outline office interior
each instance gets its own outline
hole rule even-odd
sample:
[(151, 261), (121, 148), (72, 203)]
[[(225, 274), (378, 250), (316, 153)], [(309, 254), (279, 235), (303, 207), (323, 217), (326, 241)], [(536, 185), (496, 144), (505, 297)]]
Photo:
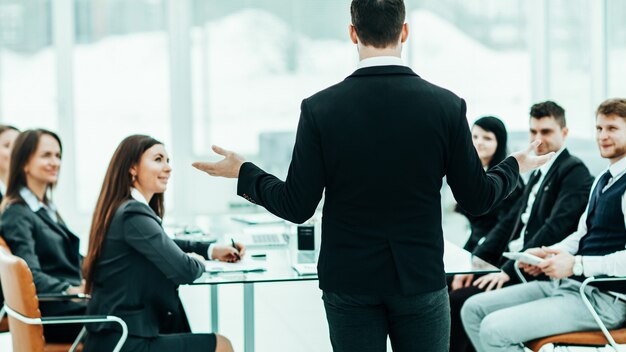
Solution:
[[(54, 200), (70, 227), (82, 238), (81, 250), (86, 251), (91, 217), (109, 159), (118, 143), (129, 134), (148, 134), (164, 142), (174, 169), (166, 197), (166, 225), (173, 227), (195, 226), (208, 233), (212, 232), (211, 216), (238, 213), (262, 213), (266, 211), (236, 196), (236, 180), (209, 178), (190, 166), (194, 160), (219, 160), (209, 149), (214, 144), (236, 150), (268, 171), (284, 178), (289, 166), (301, 100), (341, 80), (355, 70), (359, 58), (348, 36), (350, 0), (0, 0), (0, 123), (14, 125), (21, 129), (41, 127), (57, 131), (65, 144), (60, 182), (54, 192)], [(486, 114), (500, 117), (509, 129), (511, 151), (523, 148), (528, 140), (528, 110), (533, 103), (549, 99), (565, 107), (570, 135), (566, 146), (586, 163), (594, 177), (607, 165), (598, 155), (594, 137), (594, 110), (607, 97), (626, 95), (626, 0), (405, 0), (410, 33), (402, 58), (421, 77), (449, 89), (466, 100), (468, 123)], [(256, 351), (331, 351), (320, 290), (316, 281), (256, 285)], [(236, 350), (243, 350), (241, 286), (219, 286), (220, 304), (220, 332), (231, 339)], [(180, 288), (194, 332), (211, 332), (208, 286)], [(444, 185), (442, 210), (444, 234), (449, 241), (462, 245), (468, 236), (465, 218), (453, 212), (454, 199)], [(9, 350), (10, 338), (0, 334), (0, 350)]]

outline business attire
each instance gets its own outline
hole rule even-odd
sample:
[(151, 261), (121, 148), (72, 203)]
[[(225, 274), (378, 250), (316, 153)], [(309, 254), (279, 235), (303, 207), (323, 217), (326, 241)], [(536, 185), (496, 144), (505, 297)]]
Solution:
[[(178, 285), (191, 283), (203, 274), (205, 268), (203, 263), (189, 256), (184, 252), (192, 252), (200, 254), (207, 258), (209, 245), (205, 243), (170, 239), (162, 228), (161, 220), (151, 208), (141, 194), (133, 189), (133, 198), (123, 203), (116, 211), (111, 221), (94, 273), (92, 296), (87, 309), (88, 314), (118, 316), (127, 323), (129, 336), (122, 351), (214, 351), (217, 338), (212, 334), (172, 333), (170, 326), (177, 324), (172, 321), (181, 316), (183, 308), (178, 295)], [(119, 325), (108, 323), (98, 323), (87, 325), (88, 334), (85, 345), (85, 351), (110, 351), (117, 342), (121, 333)]]
[(324, 191), (325, 197), (322, 225), (322, 239), (318, 265), (319, 286), (322, 290), (334, 351), (385, 351), (387, 335), (391, 338), (394, 351), (448, 351), (449, 310), (443, 261), (444, 244), (441, 226), (440, 188), (445, 175), (458, 203), (473, 215), (487, 212), (515, 189), (518, 179), (518, 163), (511, 157), (485, 173), (473, 146), (466, 116), (465, 101), (450, 92), (425, 81), (394, 57), (377, 57), (360, 61), (360, 68), (343, 81), (303, 100), (291, 164), (285, 183), (247, 161), (240, 169), (237, 193), (249, 201), (263, 206), (274, 214), (292, 222), (302, 223), (313, 215)]
[(464, 245), (464, 249), (471, 252), (479, 245), (493, 228), (501, 221), (505, 218), (508, 213), (515, 205), (520, 197), (522, 196), (524, 188), (524, 182), (521, 176), (518, 180), (518, 184), (514, 191), (496, 207), (487, 213), (480, 215), (473, 215), (469, 213), (457, 204), (454, 210), (465, 217), (469, 221), (470, 232), (468, 239)]
[[(25, 260), (31, 270), (37, 293), (63, 293), (71, 286), (80, 286), (82, 278), (81, 269), (82, 258), (79, 253), (79, 238), (70, 231), (59, 216), (53, 203), (44, 204), (27, 188), (23, 188), (20, 192), (21, 201), (8, 206), (2, 214), (0, 221), (0, 230), (13, 254)], [(65, 302), (41, 302), (39, 306), (43, 316), (78, 315), (84, 315), (86, 305), (82, 302)], [(44, 334), (48, 342), (70, 342), (74, 340), (81, 328), (80, 324), (70, 325), (44, 325)]]
[(4, 194), (6, 194), (6, 184), (2, 181), (0, 179), (0, 203), (1, 203), (4, 197)]
[[(601, 275), (626, 276), (626, 200), (626, 157), (611, 166), (596, 181), (585, 212), (580, 218), (577, 230), (562, 241), (550, 247), (576, 255), (583, 265), (583, 275), (551, 282), (539, 281), (515, 285), (496, 291), (479, 294), (469, 299), (463, 307), (461, 313), (464, 327), (477, 351), (523, 351), (522, 343), (536, 338), (569, 332), (598, 330), (597, 324), (580, 300), (579, 290), (582, 282), (587, 277)], [(622, 326), (626, 319), (626, 285), (622, 282), (608, 282), (589, 285), (585, 291), (591, 303), (610, 330)]]
[[(583, 162), (569, 153), (567, 149), (563, 148), (557, 152), (554, 158), (532, 173), (529, 180), (517, 202), (499, 222), (487, 234), (484, 241), (474, 249), (473, 254), (498, 266), (511, 278), (504, 286), (509, 286), (520, 282), (514, 268), (514, 261), (501, 257), (505, 250), (518, 251), (529, 248), (553, 245), (575, 230), (580, 216), (584, 211), (593, 179)], [(460, 313), (462, 306), (468, 298), (485, 290), (474, 286), (470, 286), (450, 292), (451, 316), (451, 351), (470, 351), (474, 350), (462, 325)]]

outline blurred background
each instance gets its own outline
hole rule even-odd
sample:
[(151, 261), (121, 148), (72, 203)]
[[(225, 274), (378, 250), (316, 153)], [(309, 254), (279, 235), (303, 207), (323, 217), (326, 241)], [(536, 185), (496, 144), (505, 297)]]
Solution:
[[(209, 214), (263, 211), (235, 195), (236, 181), (210, 178), (189, 167), (194, 160), (217, 160), (210, 150), (212, 143), (238, 151), (267, 170), (284, 178), (290, 161), (301, 100), (351, 74), (359, 61), (355, 47), (348, 38), (350, 0), (0, 0), (0, 123), (12, 124), (21, 129), (43, 127), (59, 132), (64, 144), (63, 169), (54, 199), (71, 228), (80, 235), (85, 249), (90, 219), (109, 159), (118, 143), (128, 134), (150, 134), (165, 143), (175, 168), (167, 195), (167, 222), (192, 223)], [(451, 90), (467, 101), (469, 124), (482, 115), (495, 115), (504, 120), (511, 135), (510, 150), (524, 147), (528, 139), (528, 110), (533, 103), (550, 98), (564, 107), (570, 130), (569, 149), (587, 163), (594, 176), (606, 165), (597, 155), (594, 137), (594, 110), (607, 97), (626, 95), (626, 0), (406, 0), (410, 36), (402, 57), (421, 77)], [(330, 349), (319, 293), (314, 282), (257, 289), (259, 318), (275, 319), (289, 334), (283, 339), (257, 337), (257, 350), (324, 351)], [(448, 237), (461, 245), (465, 239), (465, 222), (451, 211), (454, 200), (448, 195), (444, 197), (444, 228)], [(240, 325), (237, 311), (231, 323), (220, 324), (225, 334), (233, 337), (237, 348)], [(197, 308), (195, 330), (205, 330), (206, 311)], [(204, 293), (188, 292), (189, 300), (204, 300)], [(236, 302), (239, 289), (228, 287), (230, 298)], [(288, 303), (296, 295), (307, 304)], [(294, 318), (306, 313), (311, 319)]]

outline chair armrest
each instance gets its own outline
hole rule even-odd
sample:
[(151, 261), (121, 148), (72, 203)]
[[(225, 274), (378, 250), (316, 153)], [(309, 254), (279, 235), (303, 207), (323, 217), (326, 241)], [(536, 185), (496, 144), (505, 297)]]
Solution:
[(60, 301), (65, 301), (78, 299), (87, 300), (91, 299), (90, 295), (82, 293), (76, 294), (51, 293), (45, 293), (37, 295), (39, 302)]
[(106, 315), (83, 315), (79, 316), (59, 316), (41, 317), (41, 324), (59, 324), (82, 323), (101, 322), (105, 322), (110, 321)]
[(121, 337), (112, 352), (119, 352), (127, 339), (128, 333), (127, 325), (121, 318), (114, 316), (91, 315), (75, 316), (58, 316), (35, 318), (29, 318), (15, 311), (5, 304), (4, 308), (7, 314), (23, 323), (31, 325), (64, 324), (72, 324), (81, 323), (85, 324), (90, 323), (107, 322), (116, 323), (120, 325), (122, 329)]
[(607, 328), (591, 304), (588, 297), (585, 293), (585, 289), (590, 283), (595, 282), (623, 281), (626, 281), (626, 277), (621, 276), (617, 276), (613, 277), (602, 275), (604, 276), (593, 277), (589, 277), (583, 281), (579, 290), (582, 300), (586, 307), (589, 311), (600, 328), (600, 329), (609, 343), (614, 349), (615, 351), (619, 351), (618, 346), (614, 339), (610, 334)]

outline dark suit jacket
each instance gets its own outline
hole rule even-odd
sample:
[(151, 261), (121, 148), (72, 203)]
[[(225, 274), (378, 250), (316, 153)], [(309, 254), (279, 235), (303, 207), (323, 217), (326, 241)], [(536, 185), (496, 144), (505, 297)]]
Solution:
[(487, 213), (478, 216), (470, 214), (457, 204), (455, 211), (463, 215), (468, 219), (470, 226), (470, 235), (463, 248), (468, 251), (472, 252), (477, 246), (479, 241), (485, 237), (500, 221), (507, 216), (509, 211), (513, 208), (522, 194), (524, 189), (524, 183), (520, 176), (518, 180), (518, 185), (512, 193), (497, 206)]
[[(155, 337), (162, 333), (169, 320), (182, 314), (177, 288), (181, 284), (188, 284), (200, 277), (205, 269), (202, 263), (188, 256), (184, 252), (194, 252), (207, 257), (208, 243), (204, 243), (170, 239), (161, 227), (161, 221), (149, 206), (133, 200), (129, 200), (121, 205), (117, 210), (108, 229), (100, 257), (96, 265), (91, 299), (87, 308), (87, 314), (119, 316), (127, 323), (130, 335), (137, 337)], [(87, 329), (91, 332), (120, 329), (117, 324), (88, 324)]]
[[(60, 218), (58, 222), (54, 222), (43, 209), (35, 213), (25, 203), (16, 203), (7, 207), (0, 219), (0, 230), (13, 254), (24, 259), (31, 270), (37, 293), (61, 293), (70, 286), (79, 286), (82, 280), (81, 269), (82, 258), (79, 253), (79, 238), (68, 229)], [(68, 302), (42, 302), (40, 308), (43, 315), (55, 315), (79, 309), (80, 303)]]
[(458, 203), (473, 214), (483, 213), (514, 191), (518, 178), (518, 164), (512, 157), (485, 173), (473, 146), (466, 116), (466, 103), (454, 94), (423, 80), (406, 66), (380, 66), (359, 69), (343, 81), (304, 100), (301, 105), (301, 114), (290, 168), (285, 183), (250, 163), (243, 163), (239, 174), (238, 194), (283, 218), (296, 223), (304, 222), (312, 216), (325, 189), (325, 202), (323, 212), (321, 249), (318, 266), (320, 288), (330, 292), (365, 294), (414, 294), (442, 289), (445, 285), (441, 220), (440, 189), (445, 175)]
[[(524, 236), (524, 242), (523, 251), (529, 248), (552, 245), (559, 242), (576, 230), (580, 218), (586, 207), (593, 178), (582, 161), (571, 154), (566, 148), (555, 161), (542, 182), (533, 205)], [(497, 265), (503, 265), (502, 269), (514, 280), (518, 279), (514, 269), (514, 261), (501, 262), (501, 255), (506, 249), (510, 240), (519, 237), (523, 226), (519, 221), (521, 215), (524, 209), (522, 209), (524, 199), (520, 198), (504, 219), (488, 234), (485, 241), (472, 252), (477, 256)]]

